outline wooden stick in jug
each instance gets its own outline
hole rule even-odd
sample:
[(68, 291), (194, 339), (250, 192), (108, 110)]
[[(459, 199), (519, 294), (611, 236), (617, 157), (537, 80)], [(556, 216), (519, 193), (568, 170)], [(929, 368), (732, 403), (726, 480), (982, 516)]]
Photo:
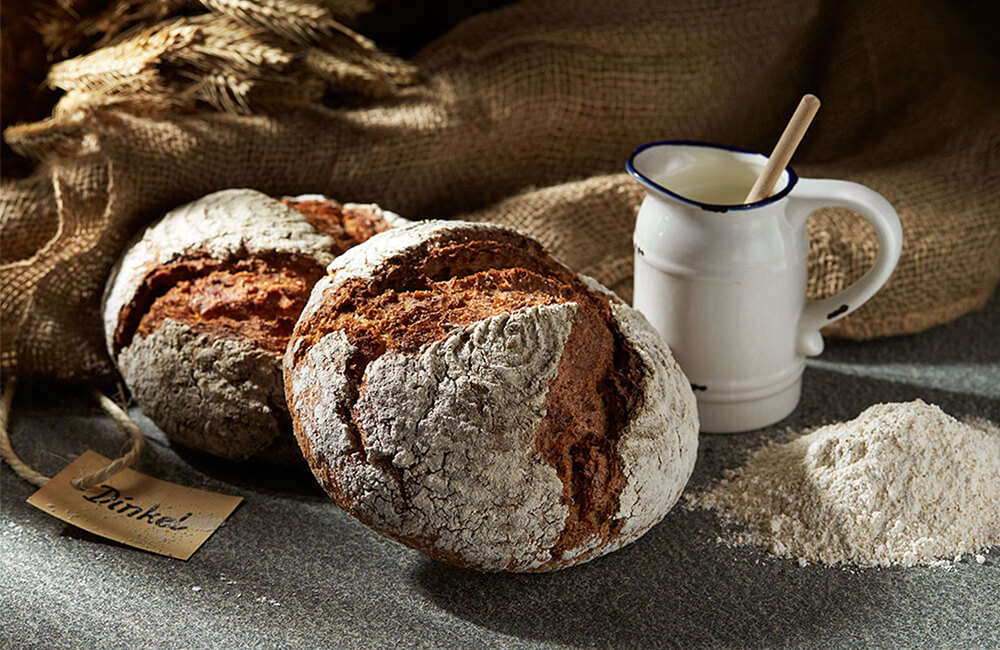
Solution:
[(766, 164), (743, 203), (753, 203), (769, 196), (781, 174), (789, 162), (820, 106), (820, 101), (815, 95), (805, 94), (774, 148)]

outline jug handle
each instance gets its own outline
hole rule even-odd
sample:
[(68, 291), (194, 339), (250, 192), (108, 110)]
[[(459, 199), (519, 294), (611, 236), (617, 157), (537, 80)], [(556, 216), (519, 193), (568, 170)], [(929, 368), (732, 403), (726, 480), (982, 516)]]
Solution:
[(843, 207), (858, 213), (874, 227), (880, 243), (874, 265), (858, 280), (842, 292), (824, 299), (808, 301), (800, 318), (797, 330), (797, 354), (804, 356), (816, 356), (822, 352), (824, 345), (819, 329), (845, 317), (870, 299), (889, 279), (898, 261), (902, 245), (902, 230), (898, 215), (888, 200), (873, 190), (855, 182), (827, 179), (800, 179), (789, 196), (788, 218), (794, 225), (803, 225), (811, 212), (824, 207)]

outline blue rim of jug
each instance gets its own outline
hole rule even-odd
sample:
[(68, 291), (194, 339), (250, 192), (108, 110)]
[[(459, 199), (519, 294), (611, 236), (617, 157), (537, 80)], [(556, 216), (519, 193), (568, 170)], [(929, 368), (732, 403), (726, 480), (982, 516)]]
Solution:
[(725, 212), (731, 210), (747, 210), (765, 206), (780, 200), (787, 196), (797, 183), (798, 179), (797, 173), (788, 165), (785, 169), (788, 175), (788, 182), (782, 190), (775, 194), (755, 202), (747, 204), (720, 204), (704, 203), (676, 193), (662, 186), (635, 169), (633, 162), (637, 155), (648, 148), (664, 145), (677, 145), (696, 146), (723, 150), (760, 156), (767, 160), (767, 156), (759, 152), (734, 146), (695, 140), (662, 140), (646, 143), (635, 148), (626, 163), (627, 170), (637, 181), (651, 186), (662, 192), (683, 202), (700, 207), (708, 211), (719, 212)]

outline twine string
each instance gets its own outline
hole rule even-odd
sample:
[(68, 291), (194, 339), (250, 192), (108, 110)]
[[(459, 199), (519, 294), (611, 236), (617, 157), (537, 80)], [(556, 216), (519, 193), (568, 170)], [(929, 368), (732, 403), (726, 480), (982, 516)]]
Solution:
[(135, 463), (145, 450), (147, 445), (144, 435), (128, 414), (112, 400), (99, 390), (92, 388), (91, 392), (111, 419), (128, 435), (132, 443), (130, 449), (120, 457), (101, 469), (70, 481), (71, 485), (78, 490), (84, 490), (107, 479), (111, 476)]
[(45, 485), (49, 480), (49, 478), (30, 467), (19, 458), (12, 448), (8, 431), (8, 424), (17, 378), (11, 377), (4, 388), (0, 405), (0, 455), (18, 476), (29, 483), (38, 487)]
[[(78, 490), (84, 490), (107, 479), (111, 476), (135, 463), (147, 448), (146, 439), (136, 424), (121, 407), (99, 390), (92, 388), (91, 392), (107, 415), (128, 435), (131, 445), (127, 452), (101, 469), (71, 480), (71, 485)], [(50, 478), (38, 472), (21, 460), (14, 451), (9, 437), (9, 421), (16, 382), (16, 378), (11, 377), (4, 388), (0, 405), (0, 455), (16, 474), (24, 480), (38, 487), (45, 485)]]

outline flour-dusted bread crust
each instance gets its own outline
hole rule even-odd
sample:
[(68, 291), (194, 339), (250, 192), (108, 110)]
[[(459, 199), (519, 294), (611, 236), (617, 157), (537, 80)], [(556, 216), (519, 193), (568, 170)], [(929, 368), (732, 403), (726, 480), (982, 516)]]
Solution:
[(280, 362), (288, 337), (313, 285), (337, 254), (390, 226), (377, 205), (343, 204), (315, 195), (277, 199), (247, 188), (214, 193), (173, 210), (142, 232), (113, 270), (106, 289), (103, 311), (107, 348), (139, 406), (174, 441), (230, 459), (288, 457), (283, 448), (295, 448), (283, 393)]
[(222, 457), (241, 460), (267, 448), (287, 431), (280, 363), (276, 363), (274, 355), (245, 340), (213, 337), (173, 320), (168, 320), (148, 337), (137, 337), (119, 354), (118, 367), (128, 386), (146, 414), (173, 440), (189, 447), (205, 450)]
[(677, 500), (694, 467), (698, 428), (695, 401), (689, 384), (664, 343), (644, 318), (590, 278), (579, 276), (551, 258), (536, 242), (514, 231), (490, 224), (423, 222), (379, 234), (336, 259), (313, 290), (286, 351), (284, 381), (296, 437), (317, 479), (342, 508), (379, 532), (444, 561), (488, 571), (546, 571), (587, 561), (625, 545), (659, 522)]

